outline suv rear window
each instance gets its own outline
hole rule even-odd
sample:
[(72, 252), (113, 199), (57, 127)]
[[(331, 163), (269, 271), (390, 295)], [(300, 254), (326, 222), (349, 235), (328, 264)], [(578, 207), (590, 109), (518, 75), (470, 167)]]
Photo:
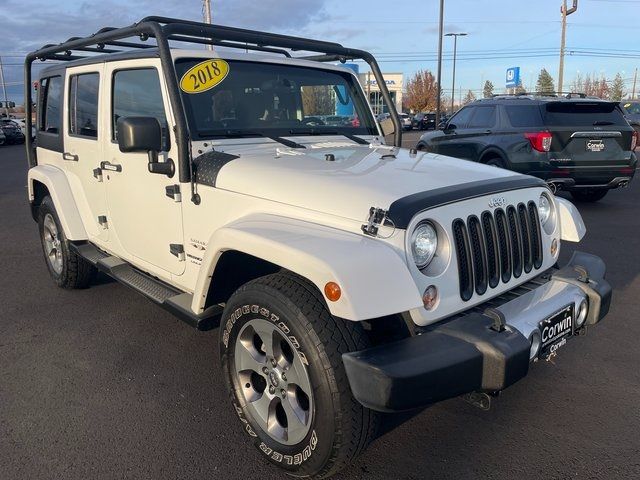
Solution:
[(539, 127), (543, 125), (542, 117), (540, 111), (540, 107), (537, 105), (507, 105), (505, 108), (510, 124), (515, 128), (522, 127)]
[(559, 125), (580, 126), (609, 125), (626, 125), (626, 121), (621, 111), (616, 103), (602, 102), (548, 102), (544, 108), (544, 121), (546, 125), (555, 126)]

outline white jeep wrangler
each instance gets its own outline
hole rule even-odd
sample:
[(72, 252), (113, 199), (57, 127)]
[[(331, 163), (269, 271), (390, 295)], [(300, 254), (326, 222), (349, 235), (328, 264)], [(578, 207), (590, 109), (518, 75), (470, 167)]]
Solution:
[[(222, 377), (229, 390), (232, 406), (248, 436), (270, 461), (296, 476), (329, 477), (359, 454), (374, 436), (380, 413), (413, 409), (461, 395), (485, 409), (491, 397), (525, 376), (532, 362), (555, 355), (558, 348), (606, 315), (612, 295), (601, 259), (578, 252), (564, 269), (557, 266), (561, 240), (580, 241), (585, 229), (579, 214), (569, 202), (558, 198), (538, 179), (466, 161), (400, 148), (401, 125), (377, 64), (370, 54), (331, 43), (151, 16), (127, 28), (106, 28), (91, 36), (44, 47), (28, 56), (25, 64), (26, 108), (31, 109), (32, 63), (36, 60), (60, 60), (38, 73), (37, 146), (27, 137), (29, 199), (39, 228), (48, 269), (57, 285), (67, 288), (86, 288), (99, 270), (143, 294), (198, 329), (219, 328)], [(394, 146), (387, 146), (354, 72), (339, 63), (358, 58), (369, 64), (388, 107), (395, 129)], [(184, 50), (171, 47), (174, 43), (214, 44), (216, 50)]]

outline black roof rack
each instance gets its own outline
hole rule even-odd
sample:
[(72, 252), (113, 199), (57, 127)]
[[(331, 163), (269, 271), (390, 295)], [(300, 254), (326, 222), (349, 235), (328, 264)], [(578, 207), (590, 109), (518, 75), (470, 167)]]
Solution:
[(584, 99), (585, 98), (593, 98), (584, 93), (578, 92), (518, 92), (520, 93), (508, 94), (510, 93), (498, 94), (493, 94), (491, 97), (483, 99), (484, 100), (500, 98), (509, 99), (540, 97), (563, 98), (571, 98), (576, 97)]
[[(192, 177), (187, 125), (178, 88), (178, 82), (170, 52), (169, 41), (213, 45), (231, 48), (272, 53), (291, 57), (291, 52), (311, 52), (313, 55), (303, 55), (297, 58), (321, 62), (344, 61), (358, 59), (363, 60), (369, 65), (391, 114), (391, 118), (395, 126), (394, 145), (401, 146), (402, 129), (395, 107), (375, 58), (369, 53), (363, 50), (347, 48), (337, 43), (231, 27), (158, 16), (149, 16), (134, 24), (122, 28), (106, 27), (87, 37), (73, 37), (60, 44), (48, 44), (28, 54), (25, 60), (25, 120), (27, 132), (31, 130), (32, 98), (32, 63), (37, 60), (69, 61), (90, 58), (103, 54), (124, 52), (134, 49), (157, 48), (168, 87), (170, 100), (176, 122), (176, 141), (178, 145), (180, 181), (187, 181)], [(36, 162), (31, 140), (27, 134), (27, 153), (30, 166), (34, 166)]]

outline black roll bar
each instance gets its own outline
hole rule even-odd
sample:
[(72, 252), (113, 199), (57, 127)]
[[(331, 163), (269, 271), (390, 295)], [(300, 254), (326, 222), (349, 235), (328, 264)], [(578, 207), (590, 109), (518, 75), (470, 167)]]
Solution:
[[(364, 60), (370, 67), (384, 100), (388, 106), (390, 115), (395, 128), (394, 144), (401, 147), (402, 129), (398, 114), (376, 60), (369, 52), (344, 47), (338, 43), (314, 40), (298, 37), (250, 30), (157, 16), (149, 16), (130, 26), (118, 28), (106, 26), (89, 37), (75, 37), (56, 45), (49, 44), (27, 55), (25, 59), (24, 74), (25, 121), (26, 131), (30, 132), (32, 128), (33, 101), (32, 94), (32, 63), (37, 60), (67, 61), (98, 57), (103, 54), (123, 52), (129, 49), (140, 49), (157, 48), (168, 88), (170, 100), (176, 122), (175, 135), (178, 151), (179, 178), (182, 183), (192, 180), (192, 166), (188, 128), (174, 64), (172, 60), (169, 41), (216, 45), (231, 48), (260, 51), (291, 56), (290, 51), (302, 51), (316, 53), (312, 56), (293, 57), (322, 62), (343, 61), (357, 59)], [(26, 147), (29, 166), (33, 168), (37, 163), (31, 135), (26, 135)], [(73, 52), (89, 52), (91, 57), (78, 55)], [(148, 43), (149, 39), (155, 39), (155, 45)], [(141, 42), (131, 42), (136, 36)], [(122, 50), (106, 47), (117, 47), (126, 49)]]

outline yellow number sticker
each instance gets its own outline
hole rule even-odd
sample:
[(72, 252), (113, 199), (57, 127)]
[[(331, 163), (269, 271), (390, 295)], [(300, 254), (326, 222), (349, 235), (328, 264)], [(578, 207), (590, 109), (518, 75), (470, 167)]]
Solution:
[(219, 59), (209, 59), (190, 68), (182, 77), (180, 81), (180, 86), (181, 90), (189, 94), (194, 94), (204, 92), (213, 88), (219, 84), (225, 79), (229, 72), (229, 65), (225, 60)]

